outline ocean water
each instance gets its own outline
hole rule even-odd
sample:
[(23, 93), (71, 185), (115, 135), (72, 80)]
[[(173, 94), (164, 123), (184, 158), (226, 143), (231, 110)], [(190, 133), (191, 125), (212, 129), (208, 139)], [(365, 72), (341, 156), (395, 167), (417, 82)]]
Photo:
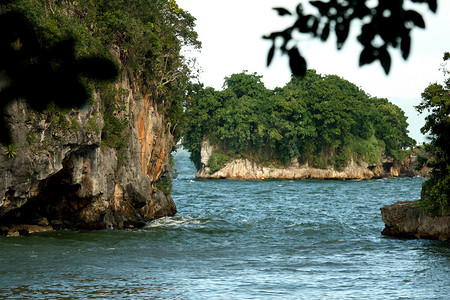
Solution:
[(179, 212), (176, 216), (152, 221), (143, 229), (114, 231), (56, 231), (28, 237), (0, 237), (0, 299), (450, 299), (450, 243), (425, 240), (407, 240), (382, 236), (380, 232), (384, 228), (379, 207), (399, 201), (419, 199), (423, 178), (413, 178), (364, 181), (273, 180), (267, 181), (205, 180), (194, 179), (195, 170), (184, 151), (175, 157), (178, 178), (174, 180), (173, 196)]

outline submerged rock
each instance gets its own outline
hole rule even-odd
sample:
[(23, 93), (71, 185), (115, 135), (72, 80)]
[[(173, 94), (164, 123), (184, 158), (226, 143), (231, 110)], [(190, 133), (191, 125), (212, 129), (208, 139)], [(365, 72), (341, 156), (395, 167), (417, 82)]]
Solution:
[(53, 230), (53, 226), (29, 225), (11, 225), (9, 226), (0, 226), (0, 233), (1, 235), (12, 236), (29, 235)]
[(442, 216), (434, 216), (431, 212), (427, 212), (421, 207), (417, 205), (417, 201), (399, 201), (399, 202), (381, 208), (382, 218), (385, 224), (385, 228), (382, 232), (383, 235), (408, 238), (427, 239), (436, 239), (444, 241), (450, 241), (450, 215)]

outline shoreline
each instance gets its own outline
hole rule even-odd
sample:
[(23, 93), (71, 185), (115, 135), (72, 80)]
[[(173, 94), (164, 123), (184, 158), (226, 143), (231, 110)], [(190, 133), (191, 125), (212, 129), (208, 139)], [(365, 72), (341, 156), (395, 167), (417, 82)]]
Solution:
[(260, 165), (247, 159), (238, 159), (228, 162), (224, 167), (211, 174), (209, 166), (203, 163), (201, 168), (196, 173), (196, 178), (205, 179), (227, 179), (250, 180), (283, 179), (297, 180), (306, 179), (333, 180), (366, 180), (386, 178), (407, 177), (427, 177), (428, 170), (421, 172), (415, 170), (415, 164), (411, 163), (411, 160), (401, 165), (397, 165), (390, 161), (385, 162), (381, 164), (371, 164), (364, 163), (357, 164), (352, 159), (347, 166), (341, 170), (336, 170), (331, 167), (324, 169), (314, 168), (307, 165), (300, 165), (296, 162), (284, 168), (280, 168)]

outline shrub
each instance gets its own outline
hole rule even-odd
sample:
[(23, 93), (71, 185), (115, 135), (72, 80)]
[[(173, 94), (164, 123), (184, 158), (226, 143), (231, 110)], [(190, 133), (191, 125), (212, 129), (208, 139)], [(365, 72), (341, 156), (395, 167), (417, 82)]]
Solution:
[(157, 189), (161, 191), (167, 195), (171, 193), (173, 188), (172, 180), (170, 176), (163, 176), (165, 177), (161, 177), (159, 181), (158, 181), (156, 185)]
[(224, 154), (217, 152), (213, 152), (208, 161), (208, 165), (210, 169), (209, 173), (212, 174), (216, 172), (222, 168), (223, 167), (224, 167), (227, 162), (230, 161), (230, 157)]

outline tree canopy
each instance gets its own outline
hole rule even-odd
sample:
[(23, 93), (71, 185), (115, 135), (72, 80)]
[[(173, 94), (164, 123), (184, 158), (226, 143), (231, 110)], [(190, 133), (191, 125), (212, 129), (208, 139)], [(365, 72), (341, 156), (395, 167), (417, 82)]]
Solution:
[[(288, 55), (291, 70), (294, 75), (304, 75), (307, 69), (307, 63), (300, 51), (295, 37), (297, 33), (307, 35), (325, 41), (334, 33), (336, 37), (336, 44), (338, 49), (342, 48), (350, 33), (350, 27), (356, 23), (361, 30), (356, 40), (363, 46), (359, 59), (359, 65), (371, 64), (378, 59), (387, 75), (390, 70), (392, 49), (398, 48), (405, 60), (409, 57), (411, 45), (411, 31), (415, 28), (425, 28), (425, 21), (417, 9), (420, 4), (426, 4), (434, 14), (437, 10), (437, 0), (380, 0), (376, 1), (368, 0), (335, 0), (325, 1), (315, 0), (309, 1), (309, 6), (306, 11), (301, 3), (297, 7), (295, 13), (296, 20), (293, 25), (280, 32), (274, 32), (264, 38), (272, 40), (273, 44), (268, 53), (268, 66), (271, 62), (276, 49), (280, 48), (281, 52)], [(295, 14), (284, 8), (277, 6), (276, 10), (280, 16), (291, 16)], [(282, 40), (281, 46), (277, 46), (276, 40)], [(308, 9), (313, 10), (310, 14)]]
[[(77, 74), (86, 75), (85, 68), (97, 75), (102, 66), (98, 62), (112, 61), (111, 51), (117, 52), (121, 73), (131, 77), (131, 81), (143, 94), (149, 93), (166, 116), (175, 137), (179, 139), (183, 112), (182, 104), (186, 88), (192, 73), (180, 51), (183, 45), (200, 47), (194, 27), (195, 19), (187, 12), (179, 8), (174, 0), (97, 0), (62, 1), (48, 0), (24, 0), (8, 1), (2, 0), (0, 19), (2, 24), (8, 23), (12, 16), (16, 26), (2, 26), (2, 48), (11, 48), (14, 44), (20, 46), (17, 50), (8, 52), (23, 54), (16, 64), (7, 69), (16, 70), (21, 80), (28, 69), (48, 69), (50, 74), (57, 73), (63, 66), (70, 66), (67, 73), (76, 77), (75, 84), (68, 86), (64, 79), (59, 86), (52, 78), (58, 79), (58, 76), (34, 76), (19, 86), (28, 88), (14, 89), (20, 91), (30, 91), (29, 95), (13, 94), (13, 98), (18, 96), (25, 97), (32, 105), (37, 102), (39, 111), (45, 108), (50, 100), (59, 105), (77, 106), (85, 102), (92, 94), (88, 87), (96, 86), (105, 96), (114, 99), (117, 95), (108, 95), (111, 89), (97, 85), (98, 80), (86, 80)], [(75, 105), (66, 102), (68, 95), (74, 95)], [(0, 69), (4, 70), (7, 59), (3, 58)], [(16, 79), (8, 73), (8, 80)], [(112, 112), (118, 108), (114, 107), (106, 110)], [(29, 52), (30, 44), (36, 45)], [(39, 86), (32, 84), (38, 80)], [(51, 94), (55, 90), (60, 92)], [(77, 62), (81, 67), (75, 66)]]
[[(446, 67), (444, 63), (442, 68), (443, 72), (446, 77), (443, 84), (433, 83), (426, 88), (422, 94), (422, 102), (415, 108), (420, 112), (429, 111), (425, 119), (425, 124), (421, 129), (422, 134), (431, 134), (431, 142), (424, 146), (430, 156), (422, 163), (427, 163), (432, 169), (430, 179), (424, 182), (422, 200), (423, 205), (440, 213), (450, 213), (450, 134), (450, 72)], [(445, 64), (450, 59), (450, 53), (446, 52), (443, 59)]]
[(326, 167), (330, 165), (340, 168), (345, 167), (351, 158), (372, 163), (380, 161), (383, 153), (394, 156), (403, 148), (415, 145), (415, 141), (408, 136), (406, 118), (403, 111), (386, 99), (373, 98), (353, 84), (335, 75), (322, 76), (313, 70), (308, 70), (303, 78), (294, 77), (284, 87), (268, 90), (261, 81), (261, 76), (244, 72), (226, 77), (223, 91), (217, 91), (212, 88), (199, 85), (195, 86), (190, 94), (186, 113), (189, 120), (183, 143), (191, 151), (193, 160), (199, 168), (201, 143), (204, 139), (208, 139), (220, 148), (223, 153), (232, 157), (243, 156), (263, 163), (270, 161), (286, 164), (295, 158), (302, 162), (319, 167)]

